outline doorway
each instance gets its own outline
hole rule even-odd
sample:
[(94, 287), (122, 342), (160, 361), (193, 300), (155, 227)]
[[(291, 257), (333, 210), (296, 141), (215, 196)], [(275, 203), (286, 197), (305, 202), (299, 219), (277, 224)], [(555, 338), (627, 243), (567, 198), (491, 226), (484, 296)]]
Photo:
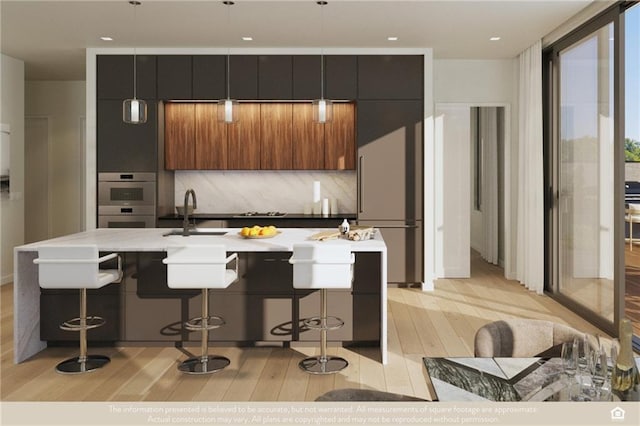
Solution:
[(437, 104), (435, 111), (435, 183), (437, 204), (435, 208), (436, 234), (435, 269), (437, 277), (448, 278), (470, 278), (471, 250), (492, 254), (485, 259), (504, 268), (506, 277), (511, 278), (515, 259), (511, 256), (509, 224), (512, 211), (509, 194), (511, 190), (510, 177), (510, 108), (508, 104), (489, 103), (485, 104)]

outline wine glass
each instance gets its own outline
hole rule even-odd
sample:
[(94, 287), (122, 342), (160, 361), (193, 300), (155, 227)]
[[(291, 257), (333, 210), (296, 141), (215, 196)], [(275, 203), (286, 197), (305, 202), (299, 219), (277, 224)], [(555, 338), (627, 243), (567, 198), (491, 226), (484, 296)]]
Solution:
[(564, 342), (562, 345), (561, 354), (563, 370), (568, 377), (570, 382), (572, 381), (575, 376), (577, 368), (577, 353), (576, 346), (574, 342)]
[(574, 338), (574, 347), (576, 351), (577, 363), (578, 370), (581, 375), (589, 374), (590, 354), (590, 346), (587, 334), (583, 334), (581, 338), (578, 337)]
[(591, 375), (591, 382), (595, 395), (595, 400), (602, 400), (602, 395), (603, 387), (606, 381), (608, 373), (607, 356), (605, 349), (601, 347), (597, 350), (591, 351), (590, 371)]

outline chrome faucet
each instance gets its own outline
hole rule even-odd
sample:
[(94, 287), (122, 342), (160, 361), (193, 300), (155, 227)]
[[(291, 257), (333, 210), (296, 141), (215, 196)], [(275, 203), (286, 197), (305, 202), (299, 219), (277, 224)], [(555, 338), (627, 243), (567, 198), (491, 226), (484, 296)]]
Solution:
[(188, 206), (189, 196), (191, 193), (192, 199), (193, 210), (197, 209), (197, 201), (195, 191), (192, 189), (187, 189), (185, 193), (184, 202), (184, 207), (183, 230), (183, 236), (189, 236), (189, 230), (190, 226), (189, 221), (189, 213)]

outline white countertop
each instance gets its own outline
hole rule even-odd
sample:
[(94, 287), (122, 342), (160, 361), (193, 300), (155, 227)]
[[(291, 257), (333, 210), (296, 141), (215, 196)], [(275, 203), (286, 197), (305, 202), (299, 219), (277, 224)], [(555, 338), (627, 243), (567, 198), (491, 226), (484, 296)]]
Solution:
[[(239, 235), (240, 228), (199, 228), (200, 230), (215, 231), (227, 231), (227, 235), (219, 236), (162, 236), (173, 229), (167, 228), (100, 228), (15, 247), (15, 252), (26, 251), (35, 251), (42, 245), (96, 244), (101, 251), (127, 252), (166, 251), (167, 247), (190, 245), (225, 244), (227, 251), (242, 252), (292, 251), (293, 244), (311, 240), (308, 238), (315, 233), (335, 229), (305, 228), (278, 228), (281, 233), (271, 238), (248, 239)], [(325, 244), (351, 244), (353, 252), (386, 252), (386, 247), (380, 231), (376, 231), (373, 239), (365, 241), (350, 241), (345, 239), (327, 240)]]

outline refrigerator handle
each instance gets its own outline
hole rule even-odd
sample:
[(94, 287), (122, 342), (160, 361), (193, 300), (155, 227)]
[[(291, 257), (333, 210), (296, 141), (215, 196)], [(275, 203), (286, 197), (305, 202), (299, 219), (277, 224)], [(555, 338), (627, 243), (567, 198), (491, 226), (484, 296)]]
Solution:
[(362, 178), (363, 160), (363, 155), (360, 155), (358, 161), (358, 173), (357, 177), (358, 183), (358, 211), (359, 213), (363, 213), (363, 208), (362, 210), (363, 202), (362, 203), (363, 195), (363, 182)]

